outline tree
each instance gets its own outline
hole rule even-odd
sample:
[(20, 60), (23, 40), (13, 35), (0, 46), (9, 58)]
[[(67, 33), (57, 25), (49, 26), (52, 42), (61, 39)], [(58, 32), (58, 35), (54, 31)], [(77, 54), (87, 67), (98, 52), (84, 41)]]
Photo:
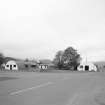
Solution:
[(77, 49), (76, 51), (73, 47), (68, 47), (64, 52), (62, 56), (63, 66), (65, 69), (74, 69), (78, 66), (80, 58), (80, 54), (77, 53)]
[(59, 51), (56, 53), (55, 60), (54, 58), (53, 62), (57, 68), (61, 69), (63, 66), (62, 59), (63, 51)]
[(0, 53), (0, 67), (1, 65), (2, 64), (3, 64), (5, 59), (3, 53)]

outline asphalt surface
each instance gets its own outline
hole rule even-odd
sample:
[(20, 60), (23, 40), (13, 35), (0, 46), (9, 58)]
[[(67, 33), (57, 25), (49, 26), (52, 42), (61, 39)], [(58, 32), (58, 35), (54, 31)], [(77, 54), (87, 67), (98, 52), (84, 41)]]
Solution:
[(0, 105), (105, 105), (105, 73), (103, 72), (93, 72), (81, 73), (77, 72), (71, 73), (73, 72), (67, 73), (47, 73), (23, 72), (0, 72)]

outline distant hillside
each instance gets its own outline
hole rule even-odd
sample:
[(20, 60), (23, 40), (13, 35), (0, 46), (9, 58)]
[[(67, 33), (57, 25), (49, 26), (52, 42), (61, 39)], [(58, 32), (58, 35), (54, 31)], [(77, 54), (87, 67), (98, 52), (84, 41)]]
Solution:
[(10, 60), (18, 61), (22, 60), (21, 59), (10, 57), (5, 57), (4, 60), (6, 62)]

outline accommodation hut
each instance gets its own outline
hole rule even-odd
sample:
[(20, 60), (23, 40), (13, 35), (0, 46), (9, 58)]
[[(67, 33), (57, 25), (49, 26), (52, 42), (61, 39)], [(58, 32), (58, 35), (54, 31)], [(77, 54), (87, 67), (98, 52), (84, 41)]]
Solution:
[(33, 69), (37, 68), (37, 63), (36, 62), (28, 61), (29, 62), (24, 62), (24, 64), (25, 68), (29, 69)]
[(47, 69), (51, 69), (51, 68), (53, 65), (51, 60), (47, 59), (42, 59), (44, 60), (40, 60), (39, 67), (39, 69), (44, 69), (42, 70)]
[(92, 63), (88, 62), (84, 62), (80, 64), (77, 68), (78, 71), (97, 71), (97, 67)]
[(7, 70), (18, 70), (18, 66), (16, 62), (13, 60), (9, 60), (11, 61), (7, 61), (5, 64), (4, 68)]
[(39, 69), (48, 69), (48, 65), (44, 64), (39, 64)]

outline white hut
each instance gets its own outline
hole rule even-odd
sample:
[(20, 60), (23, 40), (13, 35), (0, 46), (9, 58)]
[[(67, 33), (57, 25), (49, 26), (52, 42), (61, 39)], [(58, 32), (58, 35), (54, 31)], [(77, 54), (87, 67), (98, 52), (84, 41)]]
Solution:
[(42, 64), (40, 64), (39, 67), (39, 69), (48, 69), (48, 65)]
[(5, 65), (5, 69), (8, 70), (18, 70), (18, 67), (16, 62), (12, 60), (8, 61)]
[(97, 67), (92, 63), (88, 62), (84, 62), (80, 64), (77, 69), (79, 71), (97, 71)]

